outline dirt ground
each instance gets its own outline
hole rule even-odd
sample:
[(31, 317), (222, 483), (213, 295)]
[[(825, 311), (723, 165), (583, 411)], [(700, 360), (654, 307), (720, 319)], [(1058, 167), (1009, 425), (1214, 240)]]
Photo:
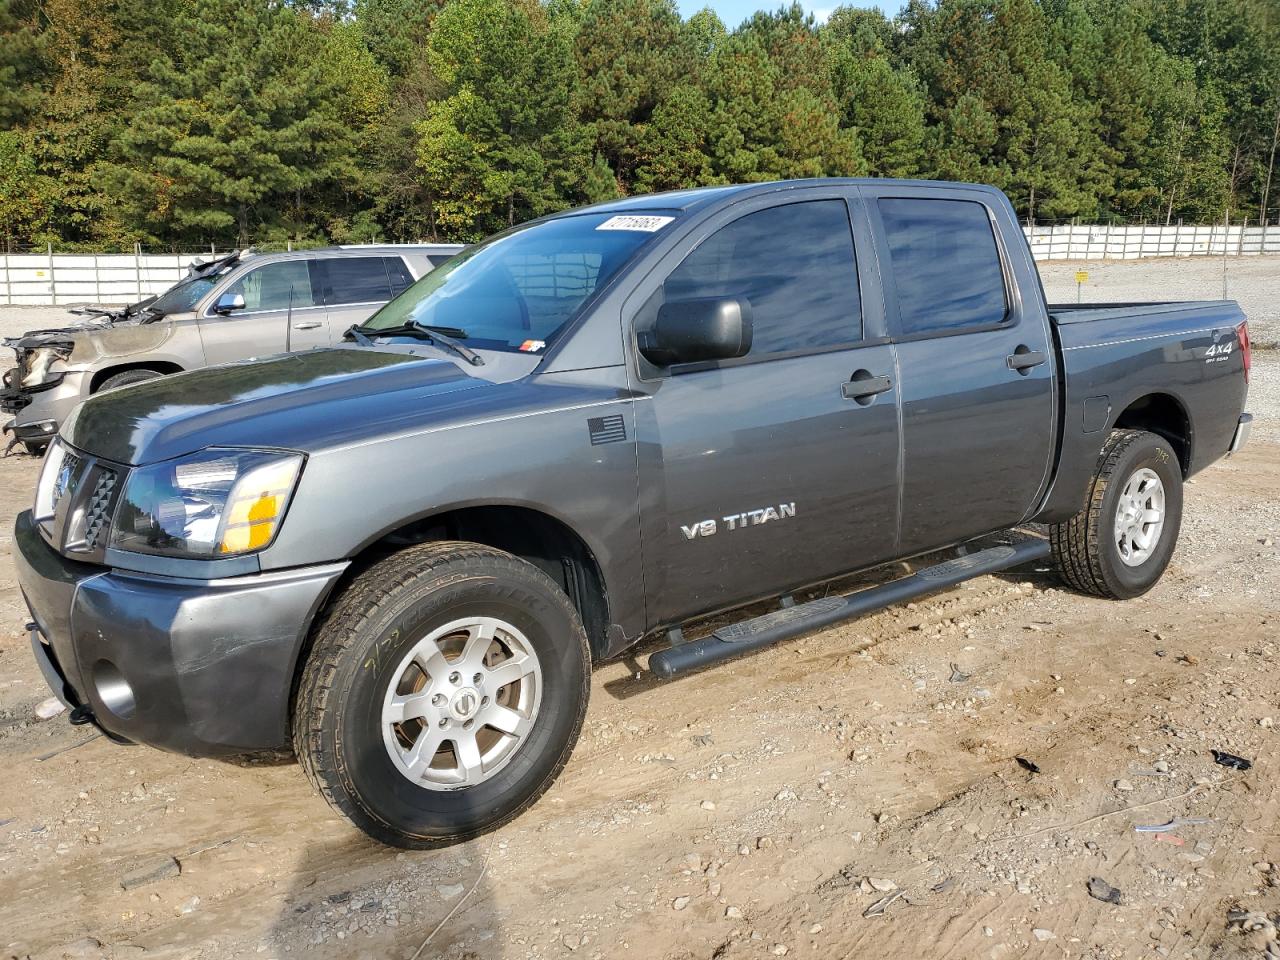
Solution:
[[(597, 668), (584, 734), (563, 777), (528, 814), (487, 838), (447, 850), (409, 854), (375, 846), (330, 812), (293, 764), (236, 765), (114, 745), (33, 711), (49, 695), (31, 658), (9, 556), (13, 516), (28, 505), (38, 463), (22, 456), (0, 460), (0, 828), (0, 957), (315, 958), (647, 958), (701, 960), (765, 957), (972, 958), (1262, 957), (1279, 948), (1266, 916), (1280, 913), (1280, 664), (1280, 352), (1256, 352), (1249, 407), (1258, 419), (1250, 447), (1189, 483), (1180, 545), (1165, 579), (1145, 598), (1116, 604), (1066, 593), (1044, 570), (988, 578), (669, 684), (636, 675), (646, 656)], [(1280, 262), (1271, 258), (1256, 284), (1230, 290), (1274, 332), (1280, 327), (1280, 290)], [(1131, 297), (1153, 264), (1105, 265), (1108, 299)], [(1221, 274), (1139, 295), (1218, 297)], [(1046, 270), (1050, 299), (1074, 299), (1073, 266)], [(1212, 749), (1252, 759), (1246, 773), (1215, 764)]]

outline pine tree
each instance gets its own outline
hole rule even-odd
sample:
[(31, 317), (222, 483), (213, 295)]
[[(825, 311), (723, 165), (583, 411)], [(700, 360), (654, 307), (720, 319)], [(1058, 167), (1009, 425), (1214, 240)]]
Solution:
[(0, 130), (8, 129), (25, 117), (38, 100), (37, 82), (43, 72), (40, 36), (36, 27), (36, 14), (27, 0), (0, 0)]
[(257, 0), (193, 0), (191, 15), (173, 23), (167, 46), (151, 64), (150, 79), (139, 88), (137, 113), (114, 145), (114, 159), (102, 171), (102, 184), (122, 197), (131, 216), (155, 238), (172, 242), (233, 242), (246, 246), (254, 234), (284, 224), (296, 236), (317, 225), (321, 210), (310, 205), (315, 196), (335, 183), (355, 178), (353, 135), (339, 116), (340, 89), (326, 69), (323, 38), (307, 14)]
[(428, 64), (447, 95), (427, 106), (425, 119), (417, 124), (417, 161), (436, 227), (451, 238), (476, 239), (501, 228), (590, 197), (590, 188), (599, 186), (589, 130), (577, 122), (570, 105), (574, 74), (570, 21), (553, 16), (534, 0), (454, 0), (437, 16), (428, 48)]
[(869, 174), (888, 177), (910, 177), (920, 175), (924, 158), (925, 128), (925, 100), (923, 90), (910, 68), (893, 66), (889, 46), (893, 28), (880, 12), (841, 7), (834, 11), (821, 31), (834, 95), (841, 111), (841, 125), (855, 133)]
[(632, 192), (636, 167), (652, 148), (647, 141), (663, 134), (655, 128), (654, 117), (679, 84), (695, 82), (696, 57), (673, 0), (588, 0), (574, 44), (578, 70), (575, 99), (578, 116), (592, 127), (596, 152), (615, 174), (619, 192)]
[(713, 176), (731, 183), (803, 177), (859, 175), (865, 168), (855, 135), (839, 127), (839, 114), (814, 20), (795, 4), (774, 14), (758, 13), (727, 38), (711, 57), (706, 85), (712, 102), (708, 136)]

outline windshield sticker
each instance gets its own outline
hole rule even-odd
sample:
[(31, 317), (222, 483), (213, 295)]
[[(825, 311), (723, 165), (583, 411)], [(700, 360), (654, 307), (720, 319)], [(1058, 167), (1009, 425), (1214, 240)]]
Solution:
[(544, 349), (546, 345), (545, 341), (541, 340), (535, 340), (531, 339), (525, 341), (520, 345), (519, 350), (525, 352), (538, 352)]
[(617, 230), (651, 232), (656, 232), (676, 218), (669, 216), (647, 215), (619, 215), (610, 218), (597, 226), (595, 230)]

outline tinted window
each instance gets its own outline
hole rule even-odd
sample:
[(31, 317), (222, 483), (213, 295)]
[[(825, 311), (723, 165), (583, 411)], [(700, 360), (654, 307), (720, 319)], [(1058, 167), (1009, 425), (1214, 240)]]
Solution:
[(749, 300), (754, 318), (751, 355), (768, 354), (848, 343), (861, 339), (861, 312), (851, 229), (845, 205), (840, 199), (789, 204), (749, 214), (721, 228), (690, 253), (664, 283), (664, 301), (714, 297), (735, 297)]
[(326, 304), (333, 305), (387, 301), (390, 297), (387, 273), (382, 257), (336, 257), (322, 261), (327, 277)]
[(317, 299), (313, 293), (310, 272), (306, 261), (297, 260), (268, 264), (251, 271), (231, 285), (226, 292), (244, 295), (246, 311), (282, 310), (316, 305)]
[(966, 201), (888, 198), (877, 201), (890, 253), (894, 286), (898, 298), (901, 332), (906, 335), (987, 325), (1003, 321), (1008, 307), (1002, 268), (988, 212), (982, 204)]
[(398, 257), (386, 257), (384, 261), (390, 283), (392, 297), (397, 296), (414, 283), (413, 278), (402, 259)]

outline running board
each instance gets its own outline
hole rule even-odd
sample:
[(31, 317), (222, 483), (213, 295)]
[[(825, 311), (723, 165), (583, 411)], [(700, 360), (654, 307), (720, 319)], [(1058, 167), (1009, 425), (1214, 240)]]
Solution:
[(841, 596), (823, 598), (781, 609), (758, 617), (722, 627), (707, 637), (674, 645), (649, 656), (649, 670), (665, 680), (695, 669), (724, 661), (796, 636), (838, 623), (959, 584), (970, 579), (1047, 558), (1052, 550), (1047, 540), (1027, 540), (1017, 544), (996, 546), (923, 569), (902, 579)]

